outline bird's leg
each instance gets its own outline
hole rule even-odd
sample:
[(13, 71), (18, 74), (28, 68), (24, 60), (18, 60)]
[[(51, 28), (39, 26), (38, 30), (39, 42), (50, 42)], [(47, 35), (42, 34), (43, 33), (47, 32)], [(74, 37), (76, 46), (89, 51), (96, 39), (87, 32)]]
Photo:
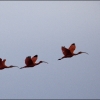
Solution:
[(0, 68), (0, 70), (3, 70), (5, 68)]
[(20, 68), (17, 66), (12, 66), (12, 65), (8, 67), (7, 66), (4, 68), (8, 68), (16, 67)]
[(22, 67), (19, 69), (28, 68), (26, 66)]
[(26, 66), (19, 68), (21, 69), (26, 68), (30, 68), (34, 66), (32, 65), (30, 66)]
[(66, 57), (64, 56), (61, 58), (57, 60), (61, 60)]

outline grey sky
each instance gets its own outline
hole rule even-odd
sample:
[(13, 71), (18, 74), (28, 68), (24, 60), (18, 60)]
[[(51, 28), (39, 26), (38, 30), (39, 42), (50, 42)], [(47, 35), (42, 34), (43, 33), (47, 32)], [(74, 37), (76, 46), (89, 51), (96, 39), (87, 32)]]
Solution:
[[(24, 66), (24, 60), (26, 56), (34, 56), (36, 53), (39, 56), (37, 62), (41, 60), (47, 61), (50, 64), (41, 64), (33, 68), (21, 69), (16, 68), (6, 69), (0, 71), (0, 99), (100, 99), (100, 52), (100, 32), (99, 34), (100, 26), (100, 1), (0, 1), (0, 47), (1, 45), (0, 52), (0, 57), (3, 59), (7, 58), (6, 65), (17, 65), (20, 67)], [(69, 47), (71, 43), (75, 43), (77, 48), (76, 48), (75, 52), (81, 51), (85, 51), (89, 53), (89, 55), (83, 54), (68, 59), (64, 59), (60, 61), (56, 60), (63, 56), (61, 49), (61, 46)]]

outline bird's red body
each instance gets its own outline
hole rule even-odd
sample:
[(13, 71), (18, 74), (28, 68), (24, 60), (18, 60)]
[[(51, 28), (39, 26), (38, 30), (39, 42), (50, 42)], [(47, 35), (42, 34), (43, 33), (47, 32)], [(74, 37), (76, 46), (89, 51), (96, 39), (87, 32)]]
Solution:
[(76, 48), (76, 46), (74, 42), (73, 45), (72, 43), (68, 49), (64, 46), (61, 47), (62, 52), (64, 56), (61, 58), (57, 60), (60, 60), (64, 58), (69, 58), (79, 54), (84, 53), (89, 54), (85, 52), (81, 52), (81, 51), (75, 54), (74, 51)]
[(37, 64), (36, 61), (38, 57), (38, 55), (36, 55), (31, 58), (31, 56), (29, 56), (25, 58), (25, 62), (26, 66), (20, 68), (20, 69), (25, 68), (33, 67), (37, 65), (40, 65), (38, 64), (45, 62), (43, 63), (48, 63), (44, 61), (39, 61)]

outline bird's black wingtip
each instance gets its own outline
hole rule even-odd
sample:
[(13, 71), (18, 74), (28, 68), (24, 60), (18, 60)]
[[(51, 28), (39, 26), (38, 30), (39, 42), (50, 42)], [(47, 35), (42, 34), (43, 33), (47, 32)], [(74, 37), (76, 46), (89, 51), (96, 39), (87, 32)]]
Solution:
[(36, 55), (33, 57), (38, 57), (38, 55)]
[(31, 58), (31, 56), (27, 56), (27, 58)]
[(75, 43), (72, 43), (72, 45), (75, 45)]

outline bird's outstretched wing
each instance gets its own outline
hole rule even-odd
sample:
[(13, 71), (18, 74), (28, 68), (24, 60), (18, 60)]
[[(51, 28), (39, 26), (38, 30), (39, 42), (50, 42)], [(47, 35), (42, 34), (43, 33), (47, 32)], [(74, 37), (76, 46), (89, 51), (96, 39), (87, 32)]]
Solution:
[(63, 54), (66, 55), (70, 52), (69, 51), (65, 46), (62, 46), (61, 49)]
[(75, 43), (74, 43), (70, 45), (69, 49), (72, 54), (73, 54), (73, 53), (76, 48)]
[(2, 60), (0, 57), (0, 69), (4, 69), (5, 65), (6, 67), (5, 63), (6, 59)]
[(33, 63), (31, 57), (32, 56), (29, 56), (25, 58), (25, 64), (28, 66), (33, 65)]
[(2, 62), (3, 66), (7, 66), (5, 64), (6, 60), (5, 58)]
[(38, 55), (36, 55), (31, 58), (33, 63), (35, 63), (38, 58)]
[(0, 69), (2, 66), (2, 59), (0, 57)]

